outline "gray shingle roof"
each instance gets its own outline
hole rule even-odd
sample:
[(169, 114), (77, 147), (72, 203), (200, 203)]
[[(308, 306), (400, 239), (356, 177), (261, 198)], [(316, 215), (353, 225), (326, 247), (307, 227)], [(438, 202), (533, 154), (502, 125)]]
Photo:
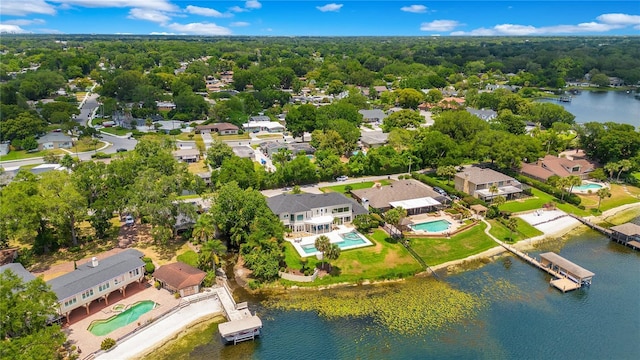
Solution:
[(11, 263), (4, 265), (0, 266), (0, 273), (2, 273), (7, 270), (11, 270), (14, 274), (21, 278), (24, 283), (28, 282), (35, 279), (35, 276), (29, 272), (19, 263)]
[(61, 132), (50, 132), (43, 136), (42, 136), (37, 140), (38, 144), (42, 144), (50, 142), (71, 142), (72, 140), (73, 139), (69, 136)]
[(367, 199), (371, 207), (379, 209), (386, 208), (390, 206), (389, 202), (408, 200), (427, 197), (430, 197), (444, 203), (443, 197), (429, 187), (415, 180), (411, 179), (409, 180), (400, 180), (386, 186), (375, 186), (370, 188), (353, 190), (354, 196), (360, 199)]
[(77, 269), (69, 273), (53, 279), (46, 282), (51, 286), (53, 291), (57, 294), (59, 300), (65, 299), (73, 295), (77, 294), (144, 265), (144, 262), (140, 259), (143, 255), (140, 251), (133, 249), (127, 249), (119, 253), (103, 259), (98, 258), (99, 262), (98, 267), (92, 267), (90, 259), (87, 263), (77, 264)]
[(480, 185), (499, 182), (504, 181), (510, 181), (515, 180), (509, 176), (491, 169), (472, 166), (472, 167), (465, 168), (465, 170), (456, 174), (456, 177), (464, 179), (468, 176), (468, 180), (476, 185)]
[(267, 199), (267, 204), (274, 214), (278, 215), (284, 213), (294, 213), (307, 211), (313, 208), (317, 208), (340, 205), (343, 204), (352, 204), (352, 207), (354, 216), (359, 214), (366, 213), (366, 211), (361, 205), (341, 194), (334, 192), (322, 194), (282, 194)]

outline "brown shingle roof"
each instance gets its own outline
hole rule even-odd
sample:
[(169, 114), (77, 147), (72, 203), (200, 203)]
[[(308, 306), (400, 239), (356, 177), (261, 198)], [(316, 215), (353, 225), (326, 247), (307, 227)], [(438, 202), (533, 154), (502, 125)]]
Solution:
[[(587, 160), (581, 159), (577, 159), (571, 160), (567, 158), (550, 155), (546, 155), (545, 157), (534, 164), (523, 164), (521, 171), (522, 173), (534, 176), (542, 179), (546, 179), (553, 174), (561, 177), (566, 177), (572, 175), (583, 175), (594, 170), (595, 165)], [(573, 167), (579, 167), (579, 171), (572, 172)], [(545, 171), (540, 171), (539, 169), (547, 170)], [(545, 176), (539, 176), (541, 175), (547, 175)]]
[(623, 234), (627, 236), (640, 235), (640, 225), (639, 225), (632, 223), (626, 223), (624, 224), (612, 227), (610, 229), (619, 233)]
[(509, 176), (488, 168), (481, 168), (473, 166), (466, 168), (461, 172), (456, 174), (456, 177), (464, 179), (468, 176), (468, 180), (472, 183), (478, 185), (486, 184), (495, 183), (503, 181), (508, 181), (515, 180)]
[(184, 288), (200, 284), (204, 280), (206, 273), (185, 263), (179, 262), (178, 262), (160, 266), (153, 274), (153, 277), (175, 289), (180, 290)]
[(415, 180), (400, 180), (387, 186), (374, 187), (365, 189), (353, 190), (351, 193), (356, 197), (360, 199), (367, 199), (371, 207), (380, 209), (390, 207), (389, 203), (395, 201), (400, 201), (428, 197), (437, 198), (442, 196), (425, 185)]

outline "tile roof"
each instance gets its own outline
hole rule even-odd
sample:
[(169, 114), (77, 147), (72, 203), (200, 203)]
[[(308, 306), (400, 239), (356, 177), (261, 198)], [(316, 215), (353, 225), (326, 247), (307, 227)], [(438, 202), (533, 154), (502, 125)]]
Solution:
[(399, 180), (389, 185), (364, 189), (352, 190), (352, 192), (358, 199), (367, 199), (371, 207), (380, 209), (389, 207), (391, 202), (409, 200), (413, 199), (430, 197), (439, 201), (443, 197), (427, 186), (415, 180)]
[(181, 262), (177, 262), (175, 263), (167, 264), (160, 267), (153, 273), (153, 277), (165, 283), (171, 287), (178, 290), (188, 287), (201, 284), (207, 274), (203, 271)]
[(119, 253), (99, 260), (98, 266), (92, 268), (90, 260), (83, 264), (78, 264), (76, 270), (51, 280), (47, 282), (52, 288), (60, 300), (64, 299), (91, 288), (144, 265), (144, 263), (141, 259), (143, 255), (140, 251), (133, 249), (127, 249)]
[(284, 213), (294, 213), (308, 211), (314, 208), (319, 208), (347, 204), (351, 204), (353, 215), (363, 214), (367, 212), (361, 205), (341, 194), (336, 192), (330, 192), (322, 194), (282, 194), (267, 198), (267, 204), (274, 214), (278, 215)]

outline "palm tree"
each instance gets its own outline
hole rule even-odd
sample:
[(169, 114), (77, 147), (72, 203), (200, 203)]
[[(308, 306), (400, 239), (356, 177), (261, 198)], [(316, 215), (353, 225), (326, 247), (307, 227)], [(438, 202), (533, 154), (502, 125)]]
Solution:
[(220, 264), (220, 261), (218, 255), (225, 253), (227, 249), (225, 245), (218, 239), (214, 239), (206, 242), (202, 247), (200, 256), (198, 260), (198, 267), (203, 270), (214, 270), (216, 266)]
[(513, 241), (513, 232), (516, 231), (518, 226), (517, 219), (513, 217), (511, 217), (508, 221), (506, 225), (509, 230), (510, 230), (510, 240)]
[(492, 198), (492, 202), (494, 201), (495, 197), (495, 195), (499, 193), (499, 189), (497, 185), (494, 182), (489, 188), (489, 192), (493, 195)]
[(570, 186), (569, 193), (571, 193), (573, 189), (574, 186), (578, 186), (582, 184), (582, 180), (579, 176), (575, 175), (572, 175), (567, 177), (568, 181), (568, 185)]
[(316, 249), (322, 253), (322, 264), (321, 268), (325, 267), (324, 266), (324, 261), (326, 253), (328, 252), (331, 246), (330, 241), (328, 237), (324, 235), (321, 235), (315, 239), (314, 245)]
[(611, 197), (612, 195), (609, 189), (610, 188), (605, 187), (598, 189), (596, 193), (599, 199), (597, 211), (600, 212), (600, 207), (602, 199), (606, 197)]
[(194, 227), (192, 233), (192, 238), (198, 243), (205, 243), (211, 239), (215, 236), (215, 225), (213, 217), (208, 213), (200, 215)]
[(498, 207), (505, 203), (506, 202), (506, 198), (504, 196), (498, 195), (493, 200), (493, 204)]
[(617, 162), (609, 162), (611, 163), (607, 163), (604, 167), (604, 170), (608, 172), (609, 174), (609, 178), (613, 178), (613, 173), (617, 171), (620, 167), (619, 163)]
[(570, 185), (570, 181), (568, 177), (564, 177), (566, 178), (561, 178), (557, 181), (557, 185), (556, 185), (561, 191), (561, 201), (563, 201), (566, 188)]
[(619, 182), (619, 178), (622, 172), (625, 172), (631, 169), (633, 166), (632, 162), (628, 159), (623, 159), (618, 162), (619, 169), (618, 167), (618, 173), (616, 178), (616, 182)]
[(336, 244), (330, 244), (329, 248), (327, 249), (326, 254), (323, 255), (323, 261), (325, 257), (325, 255), (328, 260), (335, 260), (339, 258), (341, 251), (340, 247)]
[(436, 173), (439, 176), (447, 177), (447, 183), (450, 184), (451, 180), (452, 177), (456, 175), (457, 171), (454, 165), (447, 165), (445, 166), (441, 166), (437, 168)]

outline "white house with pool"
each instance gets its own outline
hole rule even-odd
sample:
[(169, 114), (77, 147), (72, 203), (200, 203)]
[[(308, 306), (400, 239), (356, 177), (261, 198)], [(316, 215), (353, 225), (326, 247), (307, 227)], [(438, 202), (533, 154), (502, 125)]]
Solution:
[(339, 193), (331, 192), (322, 194), (283, 194), (267, 198), (267, 204), (273, 213), (278, 217), (285, 227), (289, 228), (294, 233), (321, 234), (327, 233), (333, 231), (335, 226), (339, 225), (350, 224), (355, 216), (368, 213), (363, 206)]
[(323, 194), (283, 194), (267, 198), (267, 204), (272, 211), (291, 232), (290, 241), (302, 258), (303, 257), (316, 255), (317, 251), (314, 246), (315, 240), (318, 236), (323, 235), (327, 236), (331, 243), (337, 244), (342, 250), (346, 250), (371, 245), (370, 241), (350, 227), (344, 226), (351, 223), (355, 216), (368, 213), (364, 207), (340, 193), (331, 192)]

